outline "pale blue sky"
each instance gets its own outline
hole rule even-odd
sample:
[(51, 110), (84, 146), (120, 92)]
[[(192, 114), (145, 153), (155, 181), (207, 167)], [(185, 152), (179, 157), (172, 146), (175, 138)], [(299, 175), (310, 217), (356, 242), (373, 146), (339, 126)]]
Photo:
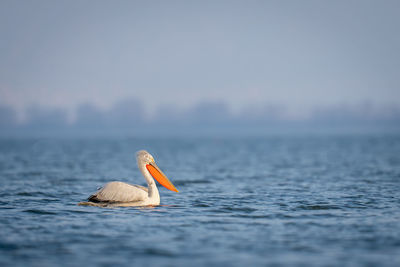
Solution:
[(305, 114), (315, 108), (341, 104), (356, 105), (367, 102), (377, 106), (400, 105), (400, 1), (154, 1), (13, 1), (1, 0), (0, 5), (0, 104), (13, 106), (21, 111), (33, 104), (65, 108), (72, 112), (79, 105), (86, 102), (107, 108), (122, 99), (137, 98), (153, 113), (160, 105), (172, 105), (182, 109), (204, 101), (224, 101), (234, 111), (250, 106), (269, 104), (285, 106), (290, 114)]

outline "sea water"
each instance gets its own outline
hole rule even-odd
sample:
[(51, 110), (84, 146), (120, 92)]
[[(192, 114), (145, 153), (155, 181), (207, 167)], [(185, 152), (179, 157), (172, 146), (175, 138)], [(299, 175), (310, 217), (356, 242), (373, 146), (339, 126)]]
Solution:
[[(87, 138), (40, 138), (0, 139), (0, 266), (226, 266), (296, 265), (301, 266), (400, 266), (400, 136), (328, 136), (279, 136), (240, 138)], [(129, 183), (145, 185), (145, 181), (136, 166), (135, 152), (144, 148), (154, 156), (158, 165), (180, 191), (175, 193), (159, 186), (162, 204), (157, 207), (131, 207), (107, 208), (76, 206), (106, 182), (117, 180)]]

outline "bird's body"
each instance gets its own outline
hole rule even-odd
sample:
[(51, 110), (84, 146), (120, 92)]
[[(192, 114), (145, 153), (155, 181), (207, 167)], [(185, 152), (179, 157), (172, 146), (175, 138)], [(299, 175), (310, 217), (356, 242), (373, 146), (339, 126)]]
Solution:
[(102, 206), (154, 206), (160, 204), (160, 196), (154, 178), (161, 184), (170, 190), (178, 192), (171, 182), (168, 179), (161, 171), (155, 163), (153, 157), (146, 151), (142, 150), (137, 153), (137, 162), (140, 170), (147, 182), (148, 186), (147, 188), (139, 185), (132, 185), (127, 183), (116, 181), (110, 182), (106, 184), (95, 193), (89, 197), (87, 202), (80, 202), (79, 205)]
[[(148, 188), (141, 186), (137, 185), (133, 185), (126, 183), (117, 181), (113, 181), (106, 184), (94, 194), (89, 197), (88, 200), (95, 203), (101, 203), (106, 204), (103, 202), (114, 203), (133, 203), (138, 206), (153, 205), (160, 205), (160, 197), (157, 191), (157, 194), (153, 194), (150, 198), (148, 192)], [(154, 186), (156, 189), (157, 190), (157, 186)]]

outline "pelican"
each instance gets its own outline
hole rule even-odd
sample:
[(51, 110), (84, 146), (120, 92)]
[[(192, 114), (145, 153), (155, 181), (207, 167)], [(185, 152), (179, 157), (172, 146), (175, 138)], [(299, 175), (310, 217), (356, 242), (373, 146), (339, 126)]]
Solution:
[(137, 164), (140, 170), (147, 182), (148, 188), (142, 186), (129, 184), (117, 181), (110, 182), (106, 184), (95, 193), (89, 197), (87, 202), (81, 202), (77, 205), (84, 205), (108, 207), (109, 206), (154, 206), (160, 204), (160, 196), (154, 178), (162, 185), (171, 191), (178, 192), (178, 191), (156, 164), (152, 155), (145, 150), (141, 150), (136, 153)]

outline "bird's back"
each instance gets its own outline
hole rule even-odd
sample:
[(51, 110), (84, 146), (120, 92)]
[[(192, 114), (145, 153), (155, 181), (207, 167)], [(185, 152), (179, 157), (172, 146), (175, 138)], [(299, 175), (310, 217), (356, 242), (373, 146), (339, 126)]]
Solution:
[(117, 181), (113, 181), (115, 182), (110, 182), (105, 185), (94, 194), (87, 199), (91, 202), (98, 203), (104, 202), (106, 203), (125, 202), (133, 202), (144, 201), (148, 196), (148, 189), (142, 186), (137, 185), (133, 185)]

